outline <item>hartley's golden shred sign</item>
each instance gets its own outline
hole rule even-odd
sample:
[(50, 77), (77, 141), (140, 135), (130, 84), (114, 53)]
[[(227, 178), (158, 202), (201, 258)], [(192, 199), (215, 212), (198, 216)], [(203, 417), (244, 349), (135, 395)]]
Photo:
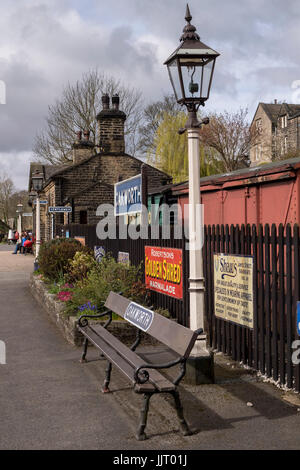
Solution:
[(182, 250), (170, 248), (145, 246), (145, 279), (147, 288), (166, 295), (180, 299), (183, 297), (182, 276)]
[(253, 256), (214, 254), (214, 300), (215, 316), (224, 320), (230, 321), (253, 329)]

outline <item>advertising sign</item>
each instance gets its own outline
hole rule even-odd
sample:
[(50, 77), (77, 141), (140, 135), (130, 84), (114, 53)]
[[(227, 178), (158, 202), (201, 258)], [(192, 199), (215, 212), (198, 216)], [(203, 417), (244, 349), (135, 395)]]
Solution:
[(249, 256), (235, 255), (214, 254), (214, 298), (215, 316), (224, 320), (232, 322), (253, 329), (253, 257)]
[(100, 263), (103, 257), (105, 256), (106, 252), (104, 247), (102, 246), (94, 246), (94, 254), (96, 261)]
[(183, 279), (182, 256), (182, 250), (172, 248), (145, 246), (145, 277), (146, 287), (154, 291), (179, 299), (183, 299)]
[(114, 185), (114, 202), (115, 216), (134, 214), (142, 211), (142, 179), (141, 174), (132, 178), (119, 182)]
[(125, 252), (118, 252), (118, 263), (129, 265), (130, 264), (130, 260), (129, 253)]

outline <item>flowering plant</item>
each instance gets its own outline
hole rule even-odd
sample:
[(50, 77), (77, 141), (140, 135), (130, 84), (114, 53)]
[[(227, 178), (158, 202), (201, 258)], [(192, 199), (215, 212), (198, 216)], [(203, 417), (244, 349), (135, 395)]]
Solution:
[(65, 283), (62, 287), (62, 288), (67, 289), (73, 289), (74, 287), (74, 285), (69, 283)]
[(71, 300), (72, 298), (72, 292), (68, 291), (60, 291), (57, 295), (58, 300), (62, 302), (67, 302)]
[(78, 307), (78, 310), (83, 313), (83, 312), (87, 311), (91, 311), (92, 312), (97, 310), (97, 309), (96, 305), (92, 305), (90, 301), (88, 302), (87, 303), (83, 305)]

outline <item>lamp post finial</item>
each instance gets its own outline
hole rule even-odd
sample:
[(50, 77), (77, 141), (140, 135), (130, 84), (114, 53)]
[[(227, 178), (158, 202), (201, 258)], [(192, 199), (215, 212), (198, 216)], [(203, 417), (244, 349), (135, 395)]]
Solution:
[(192, 19), (191, 12), (190, 14), (189, 4), (187, 4), (186, 10), (186, 14), (185, 18), (188, 23), (190, 23), (190, 22)]
[(190, 23), (192, 19), (192, 15), (191, 15), (189, 6), (187, 3), (185, 20), (187, 21), (187, 25), (184, 27), (182, 37), (181, 35), (180, 41), (183, 42), (187, 40), (195, 40), (199, 42), (200, 38), (196, 31), (196, 27), (194, 26)]

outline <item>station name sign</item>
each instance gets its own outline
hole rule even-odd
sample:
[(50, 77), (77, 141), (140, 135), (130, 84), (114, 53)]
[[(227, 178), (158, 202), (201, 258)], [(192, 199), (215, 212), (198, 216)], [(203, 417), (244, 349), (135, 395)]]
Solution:
[(228, 321), (253, 329), (254, 324), (253, 320), (254, 314), (253, 289), (253, 256), (214, 254), (214, 293), (215, 317)]
[(140, 174), (136, 176), (131, 178), (120, 182), (114, 185), (114, 202), (115, 216), (127, 215), (134, 214), (138, 213), (142, 211), (142, 178)]
[(145, 246), (145, 280), (147, 288), (165, 295), (179, 299), (183, 299), (183, 285), (182, 250), (173, 248), (159, 247)]
[(72, 211), (72, 207), (66, 206), (67, 207), (61, 206), (63, 207), (55, 206), (57, 207), (52, 206), (50, 207), (49, 208), (49, 213), (71, 213)]
[[(48, 201), (46, 200), (40, 200), (39, 203), (40, 201), (40, 205), (47, 205), (48, 203)], [(37, 205), (35, 204), (37, 204), (37, 200), (35, 199), (33, 202), (33, 204)]]
[(131, 302), (128, 306), (125, 312), (124, 318), (129, 322), (140, 329), (145, 332), (149, 329), (153, 321), (154, 315), (152, 311), (141, 306), (133, 302)]

